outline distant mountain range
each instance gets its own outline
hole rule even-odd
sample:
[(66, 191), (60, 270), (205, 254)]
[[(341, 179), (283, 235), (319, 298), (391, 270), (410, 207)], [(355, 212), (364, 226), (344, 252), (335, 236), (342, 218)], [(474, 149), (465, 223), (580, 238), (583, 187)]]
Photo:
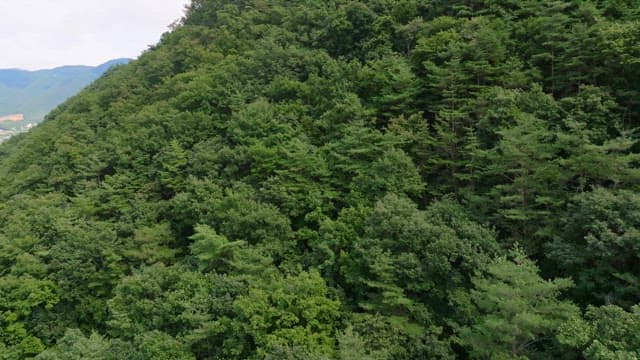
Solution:
[(112, 66), (127, 63), (130, 59), (114, 59), (96, 67), (86, 66), (64, 66), (52, 69), (33, 71), (29, 71), (17, 69), (0, 69), (0, 128), (13, 129), (42, 121), (47, 113), (99, 77)]

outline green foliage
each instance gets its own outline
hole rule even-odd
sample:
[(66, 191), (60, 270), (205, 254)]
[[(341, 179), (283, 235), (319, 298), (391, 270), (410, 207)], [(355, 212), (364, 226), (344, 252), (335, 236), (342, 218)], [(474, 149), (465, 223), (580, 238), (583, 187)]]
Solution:
[(132, 342), (124, 342), (116, 340), (110, 340), (94, 332), (88, 338), (78, 330), (68, 330), (56, 346), (39, 354), (35, 359), (40, 360), (60, 360), (64, 359), (91, 360), (115, 360), (119, 359), (144, 360), (160, 359), (167, 360), (177, 359), (182, 360), (191, 360), (196, 359), (182, 343), (165, 334), (156, 331), (141, 334)]
[(191, 246), (192, 254), (198, 259), (201, 270), (209, 270), (214, 269), (218, 272), (223, 272), (228, 266), (232, 264), (234, 258), (235, 250), (247, 243), (243, 241), (237, 241), (231, 242), (223, 236), (219, 235), (212, 229), (205, 225), (200, 225), (195, 227), (195, 234), (190, 237), (194, 242)]
[(468, 346), (473, 358), (519, 359), (536, 351), (535, 343), (549, 341), (565, 320), (578, 315), (578, 308), (569, 302), (558, 299), (559, 292), (573, 286), (570, 279), (543, 280), (538, 274), (538, 268), (521, 250), (517, 249), (510, 253), (512, 259), (500, 258), (491, 263), (486, 270), (486, 274), (478, 274), (473, 279), (474, 288), (471, 292), (471, 299), (476, 308), (477, 314), (473, 325), (463, 328), (459, 333), (461, 344)]
[(636, 193), (625, 191), (613, 191), (598, 187), (592, 192), (574, 196), (569, 206), (569, 211), (563, 222), (562, 232), (547, 247), (547, 258), (556, 265), (555, 271), (566, 276), (572, 276), (576, 282), (576, 297), (587, 303), (604, 304), (616, 304), (627, 308), (639, 302), (640, 270), (638, 266), (638, 237), (640, 226), (638, 215), (640, 199)]
[(234, 304), (234, 309), (237, 313), (240, 329), (248, 335), (256, 346), (258, 355), (267, 357), (272, 356), (287, 348), (304, 351), (310, 354), (329, 356), (333, 354), (335, 342), (334, 337), (340, 315), (340, 303), (328, 297), (328, 291), (320, 275), (316, 272), (304, 273), (294, 276), (289, 276), (279, 279), (272, 279), (269, 284), (262, 284), (250, 287), (247, 295), (239, 297)]
[[(637, 349), (635, 316), (640, 290), (638, 248), (639, 120), (638, 0), (539, 1), (491, 0), (420, 1), (414, 0), (192, 0), (183, 19), (135, 61), (111, 71), (51, 113), (41, 125), (0, 145), (0, 357), (56, 359), (274, 359), (633, 358)], [(504, 252), (517, 243), (523, 250)], [(581, 318), (575, 303), (587, 310)]]
[(47, 360), (70, 359), (78, 360), (82, 359), (103, 360), (113, 358), (108, 356), (108, 351), (110, 347), (109, 341), (105, 339), (97, 333), (93, 333), (87, 338), (78, 330), (68, 330), (63, 338), (59, 340), (57, 346), (39, 354), (35, 359), (42, 360)]
[(2, 345), (3, 351), (9, 359), (17, 359), (35, 355), (44, 350), (44, 345), (41, 339), (30, 334), (25, 323), (38, 308), (50, 310), (60, 301), (54, 283), (50, 281), (37, 280), (29, 276), (23, 277), (5, 276), (0, 281), (0, 310), (2, 314), (0, 318), (0, 345)]
[(640, 341), (640, 308), (636, 306), (632, 308), (631, 312), (627, 312), (613, 304), (600, 307), (588, 307), (584, 319), (576, 317), (562, 326), (558, 335), (558, 341), (581, 351), (585, 359), (593, 360), (606, 359), (634, 359), (639, 357)]

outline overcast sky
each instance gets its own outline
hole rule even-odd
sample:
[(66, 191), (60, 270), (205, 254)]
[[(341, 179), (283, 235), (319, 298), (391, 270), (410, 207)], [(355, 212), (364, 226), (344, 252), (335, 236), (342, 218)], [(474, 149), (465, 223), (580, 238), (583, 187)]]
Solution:
[(162, 33), (166, 32), (170, 24), (181, 17), (188, 0), (0, 0), (0, 48), (2, 52), (0, 59), (0, 68), (44, 69), (64, 65), (98, 65), (111, 59), (124, 57), (135, 58), (150, 45), (157, 43)]

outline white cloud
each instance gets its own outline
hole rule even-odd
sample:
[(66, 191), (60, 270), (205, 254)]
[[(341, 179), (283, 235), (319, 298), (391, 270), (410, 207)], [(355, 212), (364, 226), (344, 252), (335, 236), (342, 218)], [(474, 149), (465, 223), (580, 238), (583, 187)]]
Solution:
[(188, 0), (0, 0), (0, 48), (3, 54), (0, 58), (0, 68), (40, 69), (73, 64), (97, 65), (114, 58), (129, 57), (133, 58), (158, 41), (170, 24), (181, 17)]

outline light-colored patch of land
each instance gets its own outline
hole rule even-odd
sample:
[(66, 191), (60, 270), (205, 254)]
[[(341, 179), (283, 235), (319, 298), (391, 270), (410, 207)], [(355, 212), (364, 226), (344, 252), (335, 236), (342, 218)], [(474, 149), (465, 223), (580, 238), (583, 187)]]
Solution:
[(25, 118), (24, 114), (10, 114), (8, 115), (0, 116), (0, 122), (16, 122), (23, 121)]

